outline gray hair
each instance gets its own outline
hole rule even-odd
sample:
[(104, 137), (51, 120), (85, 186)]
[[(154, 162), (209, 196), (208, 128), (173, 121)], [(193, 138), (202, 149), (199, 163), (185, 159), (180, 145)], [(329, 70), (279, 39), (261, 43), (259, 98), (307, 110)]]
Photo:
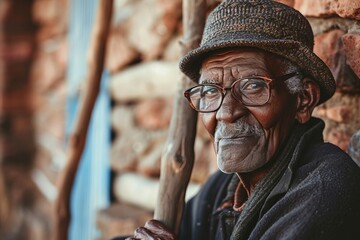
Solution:
[[(296, 94), (301, 92), (305, 89), (304, 88), (303, 76), (299, 75), (297, 75), (295, 76), (290, 78), (285, 81), (284, 81), (291, 95), (292, 94)], [(276, 56), (278, 63), (282, 65), (284, 73), (288, 73), (297, 72), (301, 73), (302, 72), (301, 68), (292, 62), (285, 58), (278, 56)]]
[[(295, 76), (290, 78), (285, 81), (285, 83), (291, 95), (292, 94), (296, 94), (301, 92), (305, 89), (304, 88), (303, 76), (299, 75), (297, 75)], [(291, 72), (301, 72), (301, 71), (297, 66), (293, 66), (295, 67), (288, 68), (288, 71)]]

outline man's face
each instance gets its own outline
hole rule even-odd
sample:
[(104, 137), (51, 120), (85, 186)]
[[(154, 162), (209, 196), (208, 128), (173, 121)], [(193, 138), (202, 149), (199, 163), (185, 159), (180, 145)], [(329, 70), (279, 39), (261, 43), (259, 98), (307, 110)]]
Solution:
[[(296, 111), (296, 97), (288, 92), (287, 88), (284, 82), (275, 80), (271, 93), (269, 101), (264, 105), (255, 107), (245, 106), (234, 98), (229, 90), (227, 91), (222, 104), (219, 110), (215, 112), (201, 114), (202, 120), (207, 130), (213, 138), (217, 157), (218, 167), (224, 172), (234, 172), (241, 173), (254, 171), (265, 165), (273, 156), (285, 140), (289, 133), (294, 122)], [(216, 83), (224, 87), (229, 87), (236, 80), (240, 78), (257, 75), (272, 78), (287, 74), (274, 60), (269, 61), (264, 52), (251, 49), (239, 49), (221, 52), (206, 59), (202, 65), (199, 83)]]

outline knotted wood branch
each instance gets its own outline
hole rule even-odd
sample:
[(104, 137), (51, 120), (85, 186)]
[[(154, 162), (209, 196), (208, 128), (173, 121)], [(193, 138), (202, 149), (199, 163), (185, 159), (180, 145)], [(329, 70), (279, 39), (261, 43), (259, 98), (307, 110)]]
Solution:
[(87, 61), (88, 61), (87, 75), (85, 81), (86, 83), (83, 95), (80, 100), (79, 110), (76, 121), (74, 130), (70, 137), (67, 156), (67, 162), (65, 167), (60, 176), (59, 183), (59, 193), (55, 205), (55, 231), (54, 238), (57, 240), (67, 240), (69, 224), (71, 218), (70, 205), (70, 197), (73, 184), (79, 163), (82, 155), (86, 140), (87, 132), (91, 117), (92, 112), (99, 92), (104, 63), (107, 38), (111, 22), (111, 18), (113, 9), (113, 0), (99, 0), (96, 17), (91, 38)]
[[(176, 95), (172, 116), (168, 138), (164, 150), (161, 161), (161, 168), (160, 185), (157, 204), (154, 215), (154, 218), (161, 221), (176, 233), (178, 232), (184, 206), (186, 189), (190, 178), (194, 161), (194, 145), (196, 133), (197, 113), (190, 108), (188, 102), (183, 96), (183, 91), (195, 84), (185, 76), (183, 76), (180, 87)], [(183, 0), (183, 13), (184, 39), (182, 45), (183, 55), (199, 45), (203, 31), (206, 15), (206, 0)]]

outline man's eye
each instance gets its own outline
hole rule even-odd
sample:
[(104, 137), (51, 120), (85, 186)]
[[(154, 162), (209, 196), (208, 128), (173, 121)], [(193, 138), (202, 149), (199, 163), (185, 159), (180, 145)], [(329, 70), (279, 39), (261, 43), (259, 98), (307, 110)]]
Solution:
[(243, 91), (247, 91), (260, 90), (265, 88), (267, 87), (266, 82), (260, 79), (250, 79), (246, 81), (245, 80), (242, 84), (241, 82), (241, 90)]
[(219, 89), (213, 86), (204, 86), (202, 90), (202, 96), (217, 94), (219, 91)]

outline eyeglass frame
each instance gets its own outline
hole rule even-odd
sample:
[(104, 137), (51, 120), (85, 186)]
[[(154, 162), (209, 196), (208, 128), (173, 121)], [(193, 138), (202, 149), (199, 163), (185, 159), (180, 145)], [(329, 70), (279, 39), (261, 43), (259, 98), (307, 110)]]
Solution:
[[(188, 89), (184, 91), (184, 97), (188, 100), (189, 104), (194, 110), (198, 112), (205, 113), (215, 112), (219, 110), (222, 105), (224, 99), (227, 91), (230, 91), (232, 95), (236, 100), (240, 102), (245, 106), (253, 106), (251, 107), (261, 106), (265, 105), (270, 100), (272, 87), (271, 83), (276, 80), (279, 81), (284, 81), (289, 79), (297, 75), (299, 75), (302, 79), (304, 75), (300, 72), (296, 71), (297, 72), (292, 72), (275, 78), (271, 78), (264, 76), (257, 75), (244, 77), (240, 78), (236, 80), (228, 87), (224, 87), (218, 84), (212, 83), (203, 84), (199, 84)], [(235, 94), (233, 92), (233, 88), (235, 84), (247, 78), (259, 78), (263, 79), (268, 86), (268, 92), (269, 90), (268, 98), (266, 102), (262, 104), (245, 104), (242, 100), (237, 98)], [(201, 111), (197, 109), (196, 108), (193, 104), (190, 97), (190, 93), (192, 89), (199, 87), (200, 86), (213, 86), (221, 90), (221, 100), (219, 106), (215, 110), (207, 111)]]

